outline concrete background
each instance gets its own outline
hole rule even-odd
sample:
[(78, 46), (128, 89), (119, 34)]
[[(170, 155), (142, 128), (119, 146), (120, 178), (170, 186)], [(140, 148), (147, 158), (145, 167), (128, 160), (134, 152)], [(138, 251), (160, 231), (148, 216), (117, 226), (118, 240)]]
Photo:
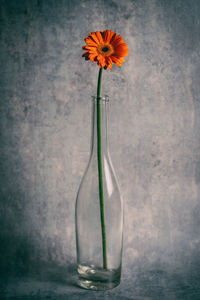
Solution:
[[(200, 0), (132, 0), (84, 1), (51, 0), (1, 1), (0, 24), (0, 219), (0, 268), (1, 276), (0, 299), (125, 299), (200, 299), (199, 281), (200, 277), (200, 135)], [(110, 95), (110, 152), (120, 186), (125, 210), (123, 273), (121, 285), (112, 291), (95, 293), (77, 288), (74, 282), (76, 254), (75, 249), (74, 214), (76, 193), (89, 157), (90, 141), (91, 95), (95, 95), (98, 69), (96, 65), (81, 58), (84, 39), (90, 31), (110, 29), (122, 35), (130, 47), (130, 55), (121, 69), (115, 66), (112, 71), (106, 70), (103, 75), (103, 93)]]

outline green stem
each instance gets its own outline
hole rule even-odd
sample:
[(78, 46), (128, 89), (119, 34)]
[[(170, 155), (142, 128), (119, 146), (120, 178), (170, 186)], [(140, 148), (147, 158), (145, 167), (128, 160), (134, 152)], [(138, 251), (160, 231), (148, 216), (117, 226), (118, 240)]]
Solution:
[(103, 182), (102, 161), (101, 140), (101, 90), (102, 74), (103, 68), (100, 68), (99, 73), (98, 79), (97, 94), (97, 147), (98, 165), (99, 185), (99, 190), (100, 210), (101, 223), (102, 239), (103, 260), (103, 268), (107, 270), (107, 265), (106, 244), (106, 231), (105, 226), (104, 207), (104, 203)]

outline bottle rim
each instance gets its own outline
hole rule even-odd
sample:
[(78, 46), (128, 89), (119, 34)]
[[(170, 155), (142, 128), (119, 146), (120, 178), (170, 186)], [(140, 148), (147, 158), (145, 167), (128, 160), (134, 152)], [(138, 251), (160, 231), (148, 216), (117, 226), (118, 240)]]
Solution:
[(109, 97), (110, 96), (106, 95), (102, 97), (92, 96), (92, 100), (95, 101), (99, 100), (100, 101), (105, 102), (109, 102)]

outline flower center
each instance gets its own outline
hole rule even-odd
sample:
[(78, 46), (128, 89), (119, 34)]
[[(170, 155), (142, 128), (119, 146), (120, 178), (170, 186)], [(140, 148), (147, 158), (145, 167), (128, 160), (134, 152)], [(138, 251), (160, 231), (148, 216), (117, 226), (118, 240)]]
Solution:
[(103, 53), (104, 52), (108, 52), (109, 48), (107, 47), (103, 47), (105, 48), (102, 48)]
[(113, 55), (111, 54), (115, 51), (114, 50), (112, 45), (108, 43), (106, 43), (102, 44), (104, 43), (100, 44), (97, 46), (97, 51), (100, 55), (104, 56), (108, 56)]

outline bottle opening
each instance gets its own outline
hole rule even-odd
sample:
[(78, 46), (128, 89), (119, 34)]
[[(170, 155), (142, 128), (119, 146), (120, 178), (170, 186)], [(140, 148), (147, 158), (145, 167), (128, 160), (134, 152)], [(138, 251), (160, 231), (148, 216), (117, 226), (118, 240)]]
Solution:
[(104, 102), (109, 102), (109, 97), (110, 96), (106, 95), (105, 96), (97, 98), (97, 96), (92, 96), (92, 101), (98, 101), (96, 100)]

